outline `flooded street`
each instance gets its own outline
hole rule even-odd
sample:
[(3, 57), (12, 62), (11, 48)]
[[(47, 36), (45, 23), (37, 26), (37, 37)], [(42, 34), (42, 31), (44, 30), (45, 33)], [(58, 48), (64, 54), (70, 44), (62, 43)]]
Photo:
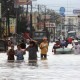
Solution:
[(67, 54), (55, 55), (51, 52), (52, 48), (52, 44), (50, 44), (48, 54), (48, 59), (46, 60), (41, 60), (40, 57), (40, 53), (38, 53), (38, 62), (37, 66), (29, 66), (28, 63), (28, 53), (26, 53), (24, 62), (19, 63), (15, 62), (13, 63), (9, 63), (7, 62), (7, 58), (6, 53), (1, 53), (0, 56), (0, 80), (80, 80), (80, 75), (79, 77), (80, 71), (80, 55), (71, 54)]
[[(0, 0), (0, 80), (80, 80), (80, 0)], [(4, 51), (9, 50), (6, 52)], [(49, 43), (49, 48), (48, 46)]]

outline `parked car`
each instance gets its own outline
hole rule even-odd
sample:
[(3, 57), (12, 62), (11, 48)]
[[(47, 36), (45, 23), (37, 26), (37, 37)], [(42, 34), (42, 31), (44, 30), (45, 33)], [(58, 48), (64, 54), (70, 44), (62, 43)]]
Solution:
[(43, 37), (47, 37), (48, 39), (47, 34), (45, 31), (35, 31), (33, 34), (33, 39), (37, 41), (38, 41), (39, 45), (42, 41)]

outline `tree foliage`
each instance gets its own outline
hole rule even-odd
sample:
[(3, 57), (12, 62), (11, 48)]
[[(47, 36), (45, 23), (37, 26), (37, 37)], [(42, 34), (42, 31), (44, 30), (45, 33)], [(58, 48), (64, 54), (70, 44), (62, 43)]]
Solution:
[[(49, 21), (52, 22), (56, 23), (56, 25), (60, 24), (61, 22), (61, 17), (58, 13), (53, 10), (49, 9), (46, 10), (46, 14), (46, 15), (50, 15), (50, 17)], [(44, 14), (45, 16), (45, 13), (43, 13)]]

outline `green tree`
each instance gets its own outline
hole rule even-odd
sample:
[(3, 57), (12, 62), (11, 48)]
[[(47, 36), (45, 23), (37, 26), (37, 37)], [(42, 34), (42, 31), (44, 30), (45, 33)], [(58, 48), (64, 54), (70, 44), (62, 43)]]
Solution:
[[(59, 25), (61, 22), (61, 18), (60, 14), (59, 14), (53, 10), (51, 9), (47, 9), (46, 12), (46, 15), (51, 15), (50, 16), (50, 19), (48, 21), (56, 23), (56, 25)], [(44, 16), (45, 14), (44, 12), (43, 12), (42, 13)]]
[(14, 0), (1, 0), (2, 10), (2, 15), (4, 18), (7, 14), (7, 10), (9, 9), (9, 12), (11, 17), (16, 16), (14, 6)]
[(49, 10), (47, 11), (50, 16), (51, 14), (50, 21), (51, 22), (55, 22), (56, 24), (57, 25), (61, 23), (61, 17), (58, 13), (53, 10)]

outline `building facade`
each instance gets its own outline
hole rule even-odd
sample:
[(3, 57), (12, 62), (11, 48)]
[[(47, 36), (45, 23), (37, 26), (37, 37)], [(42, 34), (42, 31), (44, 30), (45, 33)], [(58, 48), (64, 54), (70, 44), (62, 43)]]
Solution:
[(74, 31), (78, 32), (79, 30), (78, 31), (79, 27), (79, 20), (78, 16), (74, 15), (76, 16), (65, 16), (65, 24), (64, 22), (63, 28), (60, 28), (63, 30), (61, 30), (64, 34), (65, 37), (67, 37), (67, 33), (70, 31)]

